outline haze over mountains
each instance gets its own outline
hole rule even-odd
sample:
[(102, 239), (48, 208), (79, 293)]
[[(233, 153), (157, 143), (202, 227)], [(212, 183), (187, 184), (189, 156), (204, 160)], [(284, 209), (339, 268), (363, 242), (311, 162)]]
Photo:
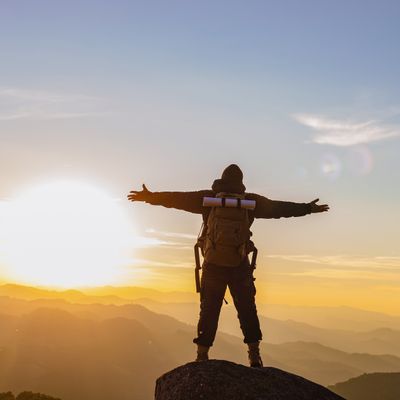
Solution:
[[(104, 304), (125, 304), (131, 302), (139, 303), (149, 307), (157, 307), (161, 310), (171, 312), (170, 307), (174, 305), (178, 307), (174, 308), (177, 319), (197, 318), (198, 312), (198, 295), (193, 292), (171, 291), (161, 291), (144, 287), (118, 287), (108, 286), (92, 288), (88, 288), (81, 290), (70, 290), (58, 291), (13, 284), (0, 285), (0, 296), (7, 296), (29, 300), (61, 298), (72, 302), (89, 303), (97, 302)], [(273, 319), (284, 320), (292, 320), (309, 324), (316, 327), (332, 329), (345, 329), (357, 331), (364, 331), (378, 329), (384, 327), (400, 331), (400, 315), (392, 315), (344, 306), (336, 307), (308, 307), (258, 303), (259, 313)], [(176, 313), (180, 307), (182, 314)]]
[[(195, 295), (190, 293), (165, 293), (142, 288), (103, 288), (94, 296), (76, 291), (58, 292), (13, 285), (0, 286), (0, 392), (30, 390), (44, 393), (67, 400), (100, 399), (152, 399), (155, 379), (164, 372), (193, 360), (195, 328), (198, 312)], [(324, 385), (331, 385), (366, 373), (383, 372), (400, 372), (400, 331), (396, 330), (398, 317), (352, 309), (351, 313), (358, 316), (360, 327), (357, 331), (339, 324), (341, 329), (325, 329), (302, 322), (284, 319), (294, 310), (289, 307), (275, 306), (282, 310), (281, 319), (260, 316), (264, 334), (262, 350), (266, 364), (292, 372)], [(246, 354), (234, 309), (229, 305), (223, 307), (220, 331), (210, 357), (229, 360), (247, 365)], [(340, 308), (326, 312), (340, 320)], [(370, 315), (373, 329), (364, 331)], [(300, 316), (310, 319), (317, 311), (311, 310), (305, 317), (303, 312)], [(385, 321), (386, 325), (376, 326), (379, 320)]]
[[(303, 341), (316, 342), (345, 351), (367, 352), (373, 354), (394, 354), (400, 356), (400, 330), (389, 328), (376, 328), (369, 330), (355, 331), (351, 330), (344, 326), (340, 325), (342, 329), (327, 329), (316, 327), (310, 324), (302, 322), (298, 322), (291, 319), (284, 320), (271, 318), (260, 315), (259, 319), (262, 329), (265, 342), (277, 344), (294, 341)], [(170, 315), (180, 320), (195, 325), (197, 321), (198, 305), (194, 303), (163, 303), (138, 298), (137, 302), (156, 312)], [(234, 307), (231, 305), (224, 305), (219, 325), (220, 330), (240, 337), (241, 333)], [(393, 317), (393, 326), (396, 326), (396, 321)], [(351, 310), (355, 314), (357, 310)]]

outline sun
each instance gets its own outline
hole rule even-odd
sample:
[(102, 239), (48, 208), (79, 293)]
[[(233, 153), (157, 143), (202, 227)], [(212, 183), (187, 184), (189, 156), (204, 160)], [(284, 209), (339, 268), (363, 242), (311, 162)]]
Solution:
[(116, 200), (98, 188), (82, 183), (64, 181), (39, 185), (27, 191), (8, 203), (6, 218), (2, 219), (3, 242), (3, 250), (8, 268), (7, 275), (12, 280), (23, 283), (57, 287), (67, 287), (92, 286), (117, 283), (121, 276), (125, 261), (134, 236), (134, 231), (122, 208)]

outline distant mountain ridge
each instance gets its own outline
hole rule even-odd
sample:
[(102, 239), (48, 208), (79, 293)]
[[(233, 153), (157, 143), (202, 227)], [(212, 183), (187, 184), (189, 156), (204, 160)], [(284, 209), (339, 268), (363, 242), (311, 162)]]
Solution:
[(46, 395), (47, 394), (28, 392), (30, 391), (25, 391), (20, 393), (16, 396), (11, 392), (6, 392), (0, 393), (0, 400), (62, 400), (57, 398)]
[[(186, 303), (192, 307), (191, 314), (198, 306), (198, 294), (192, 292), (170, 291), (162, 291), (150, 288), (130, 286), (121, 287), (115, 286), (108, 286), (93, 288), (83, 288), (79, 290), (61, 290), (57, 291), (49, 289), (13, 284), (0, 285), (0, 296), (4, 296), (29, 300), (41, 299), (61, 298), (69, 301), (90, 304), (96, 302), (104, 304), (125, 304), (134, 302), (142, 304), (149, 308), (151, 302), (167, 305)], [(348, 330), (363, 332), (383, 328), (387, 328), (400, 331), (400, 315), (392, 315), (371, 311), (363, 310), (345, 306), (331, 307), (292, 306), (273, 304), (258, 304), (259, 313), (270, 318), (284, 321), (291, 320), (311, 325), (318, 328), (335, 330), (339, 327), (344, 327)]]
[(175, 291), (171, 292), (136, 286), (120, 287), (107, 286), (95, 288), (89, 288), (78, 290), (74, 289), (62, 290), (56, 290), (8, 283), (0, 286), (0, 296), (4, 296), (28, 300), (62, 298), (72, 302), (91, 303), (95, 301), (103, 303), (120, 304), (128, 303), (139, 298), (151, 298), (160, 301), (168, 301), (175, 300), (176, 302), (183, 301), (195, 301), (198, 297), (196, 293), (184, 292)]

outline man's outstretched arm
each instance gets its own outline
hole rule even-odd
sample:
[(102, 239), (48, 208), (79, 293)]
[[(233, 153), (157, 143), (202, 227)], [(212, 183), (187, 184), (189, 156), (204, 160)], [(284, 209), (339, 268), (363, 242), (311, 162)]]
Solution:
[(320, 199), (316, 199), (309, 203), (300, 203), (281, 201), (272, 200), (257, 194), (250, 195), (256, 202), (256, 207), (254, 213), (255, 218), (270, 218), (293, 217), (302, 216), (313, 213), (325, 212), (329, 210), (329, 206), (325, 204), (319, 206), (317, 203)]
[(197, 214), (202, 214), (203, 210), (202, 203), (204, 196), (208, 196), (212, 194), (212, 190), (205, 190), (189, 192), (190, 191), (172, 192), (152, 192), (148, 190), (144, 183), (141, 191), (132, 190), (128, 196), (128, 200), (133, 201), (142, 201), (154, 205), (160, 205), (169, 208), (173, 208)]

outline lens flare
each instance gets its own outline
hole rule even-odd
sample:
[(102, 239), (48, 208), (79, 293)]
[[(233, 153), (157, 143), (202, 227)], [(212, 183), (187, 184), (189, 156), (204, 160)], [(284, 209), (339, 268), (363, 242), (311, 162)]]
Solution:
[(320, 171), (322, 175), (328, 178), (333, 180), (337, 179), (340, 175), (342, 171), (342, 164), (340, 160), (336, 155), (332, 154), (325, 154), (322, 158), (320, 166)]

